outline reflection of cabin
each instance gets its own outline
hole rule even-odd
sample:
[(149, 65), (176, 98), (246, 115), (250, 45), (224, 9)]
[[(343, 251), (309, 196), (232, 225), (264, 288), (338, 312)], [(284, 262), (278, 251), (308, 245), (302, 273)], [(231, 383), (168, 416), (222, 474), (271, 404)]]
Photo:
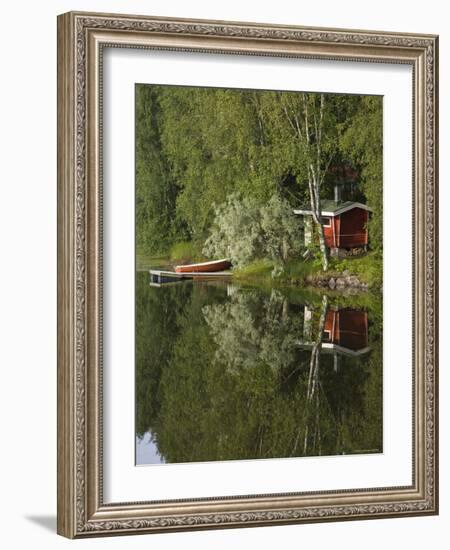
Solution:
[(359, 310), (347, 309), (329, 309), (326, 314), (322, 341), (322, 348), (338, 349), (350, 355), (360, 355), (368, 351), (368, 321), (367, 312)]
[[(322, 338), (320, 342), (321, 353), (330, 354), (334, 356), (334, 367), (337, 371), (339, 363), (339, 356), (358, 357), (367, 353), (371, 349), (368, 345), (368, 319), (367, 312), (348, 308), (339, 309), (335, 308), (329, 308), (326, 313)], [(314, 349), (315, 343), (313, 340), (312, 311), (308, 306), (305, 306), (304, 313), (303, 339), (298, 342), (301, 348), (307, 350)]]
[[(371, 209), (362, 203), (347, 201), (343, 202), (341, 201), (323, 200), (321, 202), (323, 227), (326, 246), (330, 249), (332, 255), (338, 255), (340, 251), (347, 251), (355, 249), (366, 249), (368, 244), (368, 232), (367, 225), (369, 213)], [(304, 227), (305, 245), (310, 245), (312, 238), (312, 213), (310, 209), (294, 209), (295, 214), (303, 216), (304, 220)]]

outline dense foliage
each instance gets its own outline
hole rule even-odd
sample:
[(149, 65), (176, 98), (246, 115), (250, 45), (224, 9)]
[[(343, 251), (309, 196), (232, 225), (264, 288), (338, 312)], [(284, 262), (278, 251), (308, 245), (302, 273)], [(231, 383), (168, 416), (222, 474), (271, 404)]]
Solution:
[[(149, 254), (167, 252), (176, 242), (185, 241), (203, 244), (209, 236), (218, 209), (226, 203), (230, 196), (238, 193), (243, 205), (249, 209), (249, 218), (275, 195), (288, 201), (291, 206), (310, 205), (315, 190), (319, 192), (319, 199), (333, 198), (333, 185), (338, 181), (343, 187), (345, 198), (366, 201), (374, 210), (370, 231), (370, 245), (377, 250), (382, 248), (382, 97), (327, 94), (137, 85), (136, 90), (136, 238), (138, 252)], [(243, 220), (242, 216), (237, 218), (236, 235), (243, 239), (241, 246), (251, 257), (256, 241), (238, 229)], [(345, 175), (337, 176), (350, 166), (357, 175), (357, 181), (348, 186)], [(271, 255), (280, 256), (279, 241), (270, 244)]]
[(383, 173), (383, 157), (382, 138), (383, 140), (381, 98), (368, 96), (360, 99), (361, 106), (341, 140), (341, 149), (359, 171), (360, 177), (361, 191), (367, 203), (372, 207), (373, 211), (369, 223), (369, 230), (371, 247), (376, 250), (381, 250), (383, 241), (382, 225), (383, 213), (382, 179)]

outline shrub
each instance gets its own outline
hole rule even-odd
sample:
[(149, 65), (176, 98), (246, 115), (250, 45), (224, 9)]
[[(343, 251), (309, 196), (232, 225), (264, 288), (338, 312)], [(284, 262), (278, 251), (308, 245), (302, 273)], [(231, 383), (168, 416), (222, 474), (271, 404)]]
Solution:
[(273, 195), (267, 204), (260, 209), (260, 222), (262, 235), (264, 256), (280, 264), (284, 264), (288, 259), (298, 255), (302, 247), (302, 238), (299, 220), (293, 212), (292, 208), (288, 201), (282, 198), (277, 195)]
[(217, 258), (228, 257), (236, 267), (241, 267), (260, 255), (261, 251), (261, 229), (259, 221), (259, 209), (250, 198), (242, 198), (237, 194), (231, 194), (225, 203), (215, 209), (215, 217), (210, 235), (206, 241), (202, 251), (204, 255), (211, 258)]
[(277, 195), (273, 195), (265, 205), (261, 206), (249, 198), (242, 198), (237, 194), (232, 194), (225, 203), (215, 209), (215, 217), (210, 235), (206, 241), (203, 250), (204, 255), (211, 258), (229, 257), (236, 267), (241, 268), (257, 258), (264, 258), (269, 259), (280, 265), (285, 263), (288, 259), (299, 254), (302, 248), (300, 224), (288, 202)]

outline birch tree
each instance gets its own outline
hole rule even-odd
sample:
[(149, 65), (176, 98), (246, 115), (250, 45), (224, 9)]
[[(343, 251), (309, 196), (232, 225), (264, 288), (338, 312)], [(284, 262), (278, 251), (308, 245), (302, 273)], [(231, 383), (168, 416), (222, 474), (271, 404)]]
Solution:
[(306, 96), (306, 94), (302, 94), (304, 128), (303, 135), (300, 135), (307, 156), (308, 170), (308, 185), (312, 215), (314, 221), (318, 230), (319, 242), (322, 258), (322, 263), (324, 272), (328, 269), (328, 260), (321, 214), (320, 193), (321, 188), (325, 175), (334, 153), (334, 149), (327, 151), (322, 149), (323, 143), (323, 124), (325, 105), (325, 98), (324, 94), (320, 94), (320, 102), (318, 107), (317, 102), (317, 96)]
[(288, 96), (283, 96), (282, 101), (283, 110), (295, 135), (304, 158), (309, 196), (309, 201), (313, 220), (318, 233), (320, 250), (322, 258), (322, 267), (325, 272), (328, 268), (328, 258), (322, 219), (321, 196), (321, 191), (324, 180), (332, 159), (337, 149), (337, 128), (330, 111), (329, 99), (323, 94), (299, 94), (299, 98), (295, 102)]
[[(291, 168), (295, 174), (299, 186), (307, 186), (310, 206), (313, 220), (318, 234), (323, 270), (328, 270), (328, 258), (321, 213), (321, 191), (330, 164), (338, 148), (340, 127), (338, 115), (342, 98), (314, 93), (283, 92), (269, 98), (266, 104), (266, 114), (274, 136), (278, 134), (276, 141), (282, 143), (284, 147), (284, 154), (289, 157), (292, 164)], [(288, 156), (289, 145), (291, 150)]]

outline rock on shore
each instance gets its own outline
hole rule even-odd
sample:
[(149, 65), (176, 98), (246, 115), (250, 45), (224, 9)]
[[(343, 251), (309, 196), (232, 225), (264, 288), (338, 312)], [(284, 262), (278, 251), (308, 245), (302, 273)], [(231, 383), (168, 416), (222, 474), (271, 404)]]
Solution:
[(347, 270), (338, 275), (337, 277), (325, 274), (313, 275), (306, 276), (306, 282), (313, 286), (316, 286), (322, 288), (328, 288), (332, 290), (348, 290), (363, 291), (368, 290), (368, 284), (363, 282), (355, 275), (350, 274)]

